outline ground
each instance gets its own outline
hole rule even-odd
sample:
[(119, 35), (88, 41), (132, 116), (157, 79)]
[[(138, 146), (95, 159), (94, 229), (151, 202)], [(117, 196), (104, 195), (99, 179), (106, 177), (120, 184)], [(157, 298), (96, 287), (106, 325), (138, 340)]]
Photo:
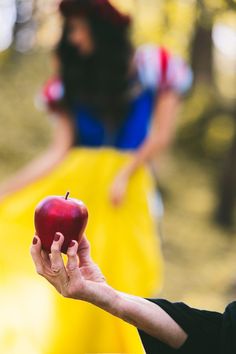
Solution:
[[(234, 300), (236, 290), (233, 285), (236, 284), (236, 239), (232, 233), (227, 233), (214, 225), (212, 218), (216, 198), (214, 188), (209, 170), (192, 158), (188, 158), (173, 148), (162, 161), (159, 167), (159, 179), (164, 191), (165, 213), (163, 224), (163, 231), (164, 237), (163, 244), (165, 260), (165, 281), (162, 296), (174, 301), (185, 301), (193, 306), (222, 311), (227, 303)], [(50, 62), (48, 54), (43, 52), (35, 52), (24, 56), (13, 56), (0, 69), (1, 84), (0, 101), (1, 112), (0, 119), (1, 128), (0, 135), (0, 180), (6, 178), (22, 165), (31, 159), (46, 147), (50, 139), (50, 125), (45, 113), (35, 109), (34, 98), (40, 87), (50, 73)]]

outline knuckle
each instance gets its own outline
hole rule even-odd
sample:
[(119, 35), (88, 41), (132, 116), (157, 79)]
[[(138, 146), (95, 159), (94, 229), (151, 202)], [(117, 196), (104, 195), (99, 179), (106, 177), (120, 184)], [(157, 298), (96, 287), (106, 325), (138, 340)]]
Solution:
[(76, 265), (74, 264), (69, 264), (67, 265), (67, 269), (70, 273), (74, 273), (77, 269), (77, 263)]
[(41, 276), (45, 275), (44, 274), (44, 272), (43, 267), (37, 266), (36, 269), (37, 274)]
[(36, 255), (37, 253), (37, 251), (35, 247), (31, 246), (30, 248), (30, 252), (32, 256)]
[(54, 242), (51, 247), (51, 252), (55, 254), (59, 254), (60, 253), (60, 249), (58, 244), (54, 244)]
[(57, 264), (52, 264), (51, 267), (52, 272), (55, 274), (59, 274), (60, 273), (62, 269), (61, 265)]
[(70, 257), (75, 257), (77, 254), (75, 249), (71, 248), (69, 248), (67, 252), (67, 256)]

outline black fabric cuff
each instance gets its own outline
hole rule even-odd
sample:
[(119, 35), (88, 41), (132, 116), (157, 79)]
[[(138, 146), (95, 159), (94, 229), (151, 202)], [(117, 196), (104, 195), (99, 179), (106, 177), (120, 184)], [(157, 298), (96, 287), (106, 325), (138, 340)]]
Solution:
[(172, 348), (155, 338), (150, 336), (142, 331), (138, 331), (147, 354), (171, 354), (175, 353), (184, 354), (207, 354), (212, 353), (217, 354), (219, 351), (219, 336), (222, 323), (222, 315), (215, 312), (193, 309), (183, 303), (171, 303), (166, 300), (156, 299), (145, 299), (154, 303), (163, 309), (185, 332), (189, 336), (181, 348), (177, 349)]

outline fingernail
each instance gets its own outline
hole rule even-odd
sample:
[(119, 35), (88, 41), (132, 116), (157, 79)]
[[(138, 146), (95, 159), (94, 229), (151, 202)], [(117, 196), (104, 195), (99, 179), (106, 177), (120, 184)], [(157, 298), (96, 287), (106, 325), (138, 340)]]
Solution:
[(75, 245), (75, 241), (71, 241), (69, 245), (69, 248), (73, 247)]
[(60, 239), (60, 234), (58, 233), (56, 233), (54, 239), (54, 241), (58, 242)]
[(36, 245), (38, 241), (36, 237), (34, 237), (33, 240), (33, 245)]

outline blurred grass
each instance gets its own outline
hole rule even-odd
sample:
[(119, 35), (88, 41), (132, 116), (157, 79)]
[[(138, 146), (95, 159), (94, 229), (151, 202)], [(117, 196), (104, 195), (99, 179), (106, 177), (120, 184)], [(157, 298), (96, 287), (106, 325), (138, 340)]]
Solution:
[[(160, 168), (160, 181), (163, 186), (165, 197), (166, 211), (164, 219), (164, 250), (166, 261), (166, 280), (162, 296), (174, 301), (179, 300), (187, 301), (192, 306), (217, 310), (222, 310), (226, 303), (234, 299), (235, 289), (231, 288), (232, 283), (236, 283), (236, 242), (230, 234), (225, 234), (212, 223), (211, 218), (215, 203), (213, 176), (208, 167), (194, 160), (189, 156), (181, 153), (173, 148), (171, 152), (162, 162)], [(46, 147), (50, 139), (50, 124), (45, 113), (37, 111), (34, 106), (34, 98), (41, 85), (48, 76), (50, 71), (49, 58), (48, 54), (43, 52), (36, 52), (23, 56), (12, 56), (8, 63), (3, 65), (0, 70), (0, 80), (1, 84), (0, 95), (0, 179), (5, 178), (31, 159)], [(188, 121), (195, 108), (191, 109), (188, 103), (182, 113), (183, 121)], [(193, 96), (192, 102), (196, 101)]]
[(213, 223), (212, 216), (216, 201), (212, 180), (212, 175), (209, 174), (208, 169), (181, 155), (173, 152), (161, 169), (161, 180), (166, 189), (166, 212), (164, 220), (164, 229), (165, 237), (164, 250), (166, 262), (166, 281), (163, 296), (175, 301), (182, 300), (196, 307), (218, 310), (224, 310), (225, 304), (235, 299), (236, 269), (236, 241), (232, 234), (226, 234)]

